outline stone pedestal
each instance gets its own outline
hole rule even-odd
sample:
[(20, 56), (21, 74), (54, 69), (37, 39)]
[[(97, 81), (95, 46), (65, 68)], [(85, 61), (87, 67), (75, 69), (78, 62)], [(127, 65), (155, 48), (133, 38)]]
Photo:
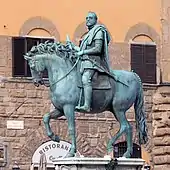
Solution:
[(128, 159), (124, 158), (112, 159), (109, 157), (99, 158), (95, 158), (81, 157), (79, 158), (75, 157), (73, 158), (69, 158), (57, 159), (52, 162), (55, 164), (55, 170), (141, 170), (144, 164), (144, 160), (140, 159)]

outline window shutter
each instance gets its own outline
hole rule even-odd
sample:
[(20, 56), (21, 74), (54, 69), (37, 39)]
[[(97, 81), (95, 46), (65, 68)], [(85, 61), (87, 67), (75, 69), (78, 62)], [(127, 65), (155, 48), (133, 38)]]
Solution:
[(27, 37), (26, 39), (27, 45), (27, 52), (30, 51), (33, 46), (35, 46), (40, 43), (40, 39), (38, 38), (31, 38)]
[(52, 39), (43, 38), (42, 40), (41, 38), (41, 43), (45, 43), (46, 41), (50, 42), (54, 42), (54, 39), (50, 38)]
[[(28, 38), (22, 37), (13, 37), (12, 40), (12, 56), (13, 66), (12, 64), (13, 70), (13, 77), (31, 77), (31, 74), (30, 69), (26, 60), (25, 60), (23, 55), (27, 52), (31, 50), (32, 47), (39, 44), (39, 43), (43, 43), (48, 40), (51, 42), (54, 42), (54, 39), (50, 39), (36, 38), (32, 38), (26, 37)], [(49, 77), (48, 76), (47, 70), (45, 70), (43, 76), (45, 78)]]
[[(31, 38), (27, 37), (26, 40), (26, 50), (27, 52), (30, 51), (33, 46), (35, 46), (40, 43), (40, 39), (38, 38)], [(26, 63), (26, 75), (27, 77), (31, 77), (31, 73), (30, 68), (27, 62)]]
[(13, 77), (17, 77), (18, 76), (20, 77), (25, 76), (25, 60), (23, 55), (25, 54), (25, 38), (21, 37), (13, 37), (12, 40), (12, 59), (13, 65), (12, 63), (13, 67), (12, 65), (13, 69), (12, 70)]
[(155, 84), (156, 82), (156, 46), (154, 45), (145, 45), (144, 52), (145, 68), (146, 72), (145, 73), (145, 81), (146, 83), (150, 83)]
[(144, 71), (143, 66), (144, 68), (143, 64), (144, 66), (143, 62), (144, 63), (143, 53), (144, 53), (143, 49), (143, 45), (136, 44), (132, 44), (131, 47), (131, 69), (139, 75), (142, 80), (144, 79)]
[(135, 71), (141, 78), (143, 83), (148, 83), (155, 84), (156, 82), (156, 46), (154, 45), (135, 44), (134, 44), (131, 44), (131, 69)]

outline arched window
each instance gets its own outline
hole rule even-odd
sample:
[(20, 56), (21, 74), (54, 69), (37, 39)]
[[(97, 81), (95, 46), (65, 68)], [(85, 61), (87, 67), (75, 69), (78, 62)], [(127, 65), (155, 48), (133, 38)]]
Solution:
[[(122, 157), (125, 152), (126, 152), (127, 148), (127, 142), (120, 142), (114, 145), (114, 157), (119, 158), (117, 157)], [(141, 154), (142, 156), (141, 151), (141, 147), (138, 145), (134, 143), (133, 144), (133, 151), (132, 158), (141, 158)]]
[[(13, 77), (31, 77), (30, 69), (28, 65), (26, 60), (24, 59), (23, 55), (27, 52), (32, 48), (32, 46), (38, 45), (39, 43), (43, 43), (48, 40), (49, 41), (54, 42), (56, 38), (58, 42), (60, 38), (60, 37), (55, 25), (49, 19), (39, 16), (34, 17), (30, 18), (24, 22), (19, 32), (19, 36), (15, 37), (12, 37), (12, 73)], [(48, 76), (46, 70), (44, 73), (44, 77), (47, 77)]]

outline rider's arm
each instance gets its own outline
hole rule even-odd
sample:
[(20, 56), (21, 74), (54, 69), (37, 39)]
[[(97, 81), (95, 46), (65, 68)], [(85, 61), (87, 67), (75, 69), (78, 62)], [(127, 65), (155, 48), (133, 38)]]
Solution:
[(89, 49), (83, 50), (83, 55), (91, 55), (100, 54), (102, 51), (103, 40), (95, 40), (95, 46), (93, 48)]
[(103, 32), (102, 31), (98, 31), (94, 38), (95, 43), (94, 41), (95, 44), (94, 47), (93, 47), (89, 49), (84, 50), (83, 53), (85, 55), (91, 55), (100, 54), (102, 52), (103, 40)]

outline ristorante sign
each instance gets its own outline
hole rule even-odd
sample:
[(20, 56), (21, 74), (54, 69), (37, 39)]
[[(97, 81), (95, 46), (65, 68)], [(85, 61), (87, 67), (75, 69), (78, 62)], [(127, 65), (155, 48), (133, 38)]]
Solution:
[(62, 158), (66, 156), (70, 149), (71, 145), (69, 142), (63, 141), (58, 142), (60, 143), (52, 141), (50, 141), (43, 143), (34, 153), (32, 159), (32, 163), (34, 164), (38, 164), (40, 162), (40, 158), (41, 154), (43, 154), (44, 153), (46, 157), (47, 163), (48, 164), (52, 164), (52, 160), (59, 158)]

